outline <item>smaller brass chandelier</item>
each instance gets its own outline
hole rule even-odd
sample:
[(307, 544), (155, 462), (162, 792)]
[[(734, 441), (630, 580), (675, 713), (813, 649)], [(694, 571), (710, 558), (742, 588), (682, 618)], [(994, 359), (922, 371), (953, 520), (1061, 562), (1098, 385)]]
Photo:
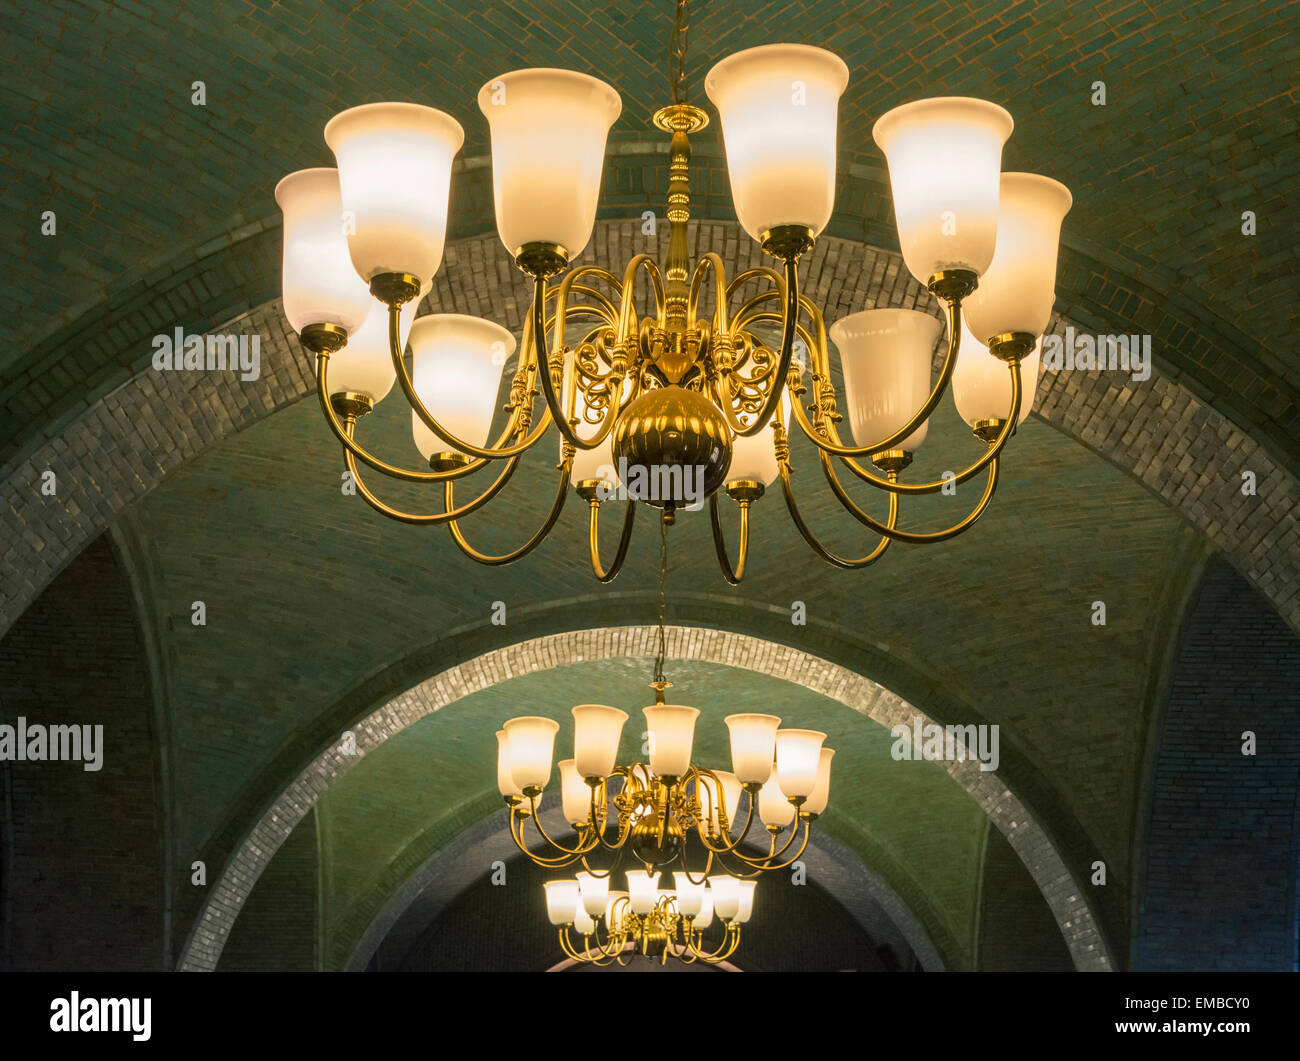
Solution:
[[(676, 889), (660, 889), (658, 873), (627, 871), (628, 891), (610, 891), (610, 874), (579, 873), (575, 879), (554, 880), (544, 885), (549, 920), (558, 928), (559, 941), (566, 955), (574, 961), (602, 966), (617, 963), (624, 966), (637, 954), (667, 963), (669, 957), (687, 964), (700, 961), (710, 964), (722, 963), (734, 953), (740, 942), (740, 928), (751, 916), (757, 882), (719, 875), (697, 883), (686, 871), (674, 874)], [(705, 943), (704, 932), (716, 923), (722, 928), (721, 940), (711, 947)], [(583, 937), (579, 946), (570, 935), (570, 928)], [(603, 941), (600, 922), (605, 924)]]
[[(537, 811), (552, 772), (557, 721), (536, 715), (510, 719), (498, 733), (497, 781), (514, 843), (534, 864), (556, 870), (582, 863), (576, 881), (552, 881), (547, 884), (548, 913), (568, 956), (581, 961), (617, 961), (630, 941), (643, 954), (717, 963), (733, 953), (752, 906), (754, 878), (766, 871), (787, 868), (804, 854), (814, 822), (828, 807), (832, 749), (824, 747), (825, 732), (781, 728), (781, 718), (769, 714), (740, 713), (727, 716), (733, 771), (714, 770), (691, 763), (698, 708), (665, 703), (665, 625), (668, 540), (666, 524), (661, 524), (658, 637), (653, 681), (655, 703), (644, 708), (646, 762), (615, 765), (627, 713), (609, 705), (585, 704), (574, 706), (573, 758), (558, 762), (563, 816), (576, 832), (576, 841), (567, 846), (548, 834)], [(609, 892), (610, 880), (629, 851), (644, 871), (627, 871), (628, 893)], [(757, 818), (768, 832), (765, 854), (742, 851)], [(700, 934), (715, 914), (725, 926), (721, 944), (708, 951)], [(594, 870), (587, 857), (602, 848), (615, 854), (609, 869)], [(675, 890), (659, 891), (659, 869), (676, 864)], [(532, 852), (524, 839), (530, 820), (547, 853)], [(702, 847), (703, 868), (697, 875), (688, 868), (690, 850)], [(571, 926), (584, 938), (580, 948), (567, 934)], [(727, 872), (710, 876), (715, 863)]]

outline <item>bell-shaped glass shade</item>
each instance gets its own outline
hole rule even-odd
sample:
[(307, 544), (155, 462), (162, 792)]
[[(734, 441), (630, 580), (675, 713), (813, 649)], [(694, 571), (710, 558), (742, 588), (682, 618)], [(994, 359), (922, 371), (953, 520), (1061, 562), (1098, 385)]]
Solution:
[(1072, 204), (1072, 196), (1064, 184), (1043, 176), (1016, 172), (1002, 174), (997, 219), (996, 248), (990, 265), (980, 278), (978, 288), (963, 301), (962, 313), (972, 332), (986, 343), (995, 336), (1015, 331), (1041, 337), (1049, 323), (1054, 300), (1056, 272), (1061, 225)]
[(512, 768), (509, 737), (506, 731), (503, 729), (495, 732), (498, 744), (497, 769), (497, 781), (499, 791), (502, 797), (514, 797), (523, 799), (523, 794), (519, 786), (514, 782)]
[[(394, 383), (396, 373), (390, 351), (388, 306), (372, 297), (369, 312), (363, 324), (349, 339), (347, 345), (330, 356), (328, 364), (328, 381), (332, 394), (347, 391), (368, 394), (375, 405), (387, 395)], [(399, 332), (402, 347), (404, 351), (420, 301), (431, 288), (431, 280), (417, 298), (403, 305), (399, 312)]]
[(576, 768), (572, 759), (558, 761), (561, 783), (562, 805), (565, 820), (576, 827), (589, 822), (592, 791)]
[(641, 915), (650, 913), (654, 908), (658, 895), (659, 873), (650, 873), (640, 870), (628, 870), (626, 874), (628, 885), (628, 894), (632, 912)]
[(352, 336), (363, 324), (374, 300), (351, 264), (343, 218), (338, 171), (330, 168), (313, 168), (289, 174), (278, 183), (273, 194), (283, 213), (282, 289), (284, 312), (292, 328), (299, 333), (312, 324), (334, 323)]
[[(726, 716), (725, 721), (730, 733), (731, 753), (735, 775), (741, 783), (762, 784), (767, 781), (772, 771), (775, 752), (775, 738), (781, 722), (780, 717), (764, 714), (737, 714)], [(734, 807), (729, 804), (729, 812), (734, 819)]]
[(715, 64), (706, 77), (705, 90), (720, 115), (734, 205), (741, 225), (756, 242), (769, 230), (788, 225), (811, 229), (816, 236), (826, 227), (834, 206), (838, 101), (849, 80), (849, 69), (840, 57), (823, 49), (799, 44), (776, 44), (743, 50)]
[(561, 69), (536, 68), (509, 72), (483, 85), (477, 101), (490, 126), (493, 185), (498, 233), (511, 255), (530, 243), (558, 244), (574, 259), (585, 249), (592, 232), (598, 200), (608, 131), (621, 112), (621, 98), (611, 86), (589, 75)]
[(723, 921), (731, 921), (738, 915), (740, 904), (739, 880), (728, 875), (715, 875), (708, 878), (713, 900), (714, 913)]
[(586, 870), (575, 874), (580, 887), (581, 906), (590, 917), (597, 918), (605, 915), (609, 897), (610, 875), (597, 876)]
[[(496, 409), (502, 371), (516, 344), (513, 335), (500, 325), (480, 318), (455, 314), (433, 314), (418, 318), (411, 327), (410, 340), (413, 353), (412, 381), (417, 394), (436, 420), (453, 435), (472, 445), (486, 447)], [(413, 436), (417, 447), (427, 460), (434, 454), (460, 452), (431, 431), (412, 410)]]
[(643, 708), (643, 713), (646, 717), (649, 743), (649, 767), (657, 777), (682, 777), (689, 770), (695, 724), (700, 712), (696, 708), (680, 705), (657, 704)]
[(677, 895), (677, 908), (681, 916), (695, 918), (701, 912), (708, 883), (702, 881), (698, 884), (692, 882), (686, 872), (675, 872), (673, 876)]
[(367, 281), (382, 273), (407, 273), (424, 283), (430, 281), (441, 264), (446, 236), (452, 163), (464, 140), (463, 128), (451, 116), (430, 107), (407, 103), (374, 103), (351, 108), (335, 116), (325, 127), (324, 136), (338, 163), (343, 209), (350, 222), (349, 249), (356, 272)]
[(605, 911), (606, 924), (608, 931), (615, 932), (620, 930), (621, 922), (631, 910), (628, 901), (629, 892), (616, 890), (609, 890)]
[(821, 747), (827, 735), (822, 732), (807, 730), (780, 730), (776, 738), (776, 759), (777, 777), (780, 788), (787, 797), (807, 797), (812, 794), (818, 777)]
[(777, 777), (773, 776), (760, 788), (758, 808), (760, 818), (765, 826), (782, 828), (790, 824), (795, 818), (796, 810), (780, 788)]
[(713, 891), (706, 885), (701, 896), (700, 911), (695, 917), (693, 927), (698, 931), (703, 931), (712, 923), (713, 915)]
[(699, 776), (697, 783), (702, 815), (702, 824), (707, 824), (709, 831), (715, 835), (721, 834), (720, 813), (724, 808), (728, 822), (728, 832), (735, 823), (738, 815), (738, 807), (742, 791), (741, 783), (734, 773), (726, 771), (713, 771), (721, 788), (708, 776)]
[[(840, 354), (851, 427), (856, 444), (863, 447), (882, 440), (904, 426), (924, 403), (930, 392), (930, 368), (935, 344), (943, 324), (930, 314), (902, 308), (884, 308), (862, 311), (838, 320), (828, 331)], [(905, 440), (891, 448), (912, 452), (919, 448), (928, 433), (928, 422), (923, 422)]]
[(887, 158), (896, 221), (903, 257), (911, 273), (923, 284), (942, 270), (966, 269), (983, 275), (993, 258), (996, 237), (1002, 147), (1014, 128), (1010, 113), (993, 103), (968, 97), (941, 97), (917, 101), (890, 110), (875, 123), (872, 136)]
[[(611, 496), (621, 481), (618, 475), (613, 453), (613, 432), (611, 431), (600, 444), (590, 449), (575, 448), (574, 459), (570, 475), (571, 484), (575, 486), (586, 480), (596, 480), (606, 484), (606, 488)], [(560, 438), (561, 460), (564, 441)]]
[(753, 880), (739, 880), (737, 884), (738, 894), (738, 910), (735, 918), (736, 922), (742, 924), (748, 922), (752, 914), (755, 891), (757, 882)]
[[(726, 478), (727, 483), (743, 480), (757, 482), (767, 488), (778, 478), (779, 468), (775, 451), (775, 431), (776, 419), (774, 415), (768, 425), (752, 436), (732, 436), (732, 455)], [(788, 432), (791, 425), (790, 399), (788, 391), (782, 397), (783, 421)]]
[(545, 786), (551, 775), (554, 739), (560, 724), (545, 717), (525, 716), (506, 721), (504, 727), (509, 743), (509, 754), (512, 778), (520, 789)]
[(579, 906), (579, 884), (577, 880), (565, 879), (545, 882), (543, 886), (545, 891), (548, 918), (553, 926), (561, 926), (572, 923)]
[(584, 936), (589, 936), (594, 934), (595, 930), (595, 922), (581, 904), (575, 909), (573, 922), (576, 932)]
[(816, 785), (802, 808), (805, 813), (820, 815), (825, 811), (829, 798), (829, 792), (831, 768), (831, 761), (835, 754), (833, 749), (821, 747)]
[[(994, 356), (969, 328), (963, 314), (962, 331), (958, 359), (952, 377), (952, 391), (955, 405), (960, 416), (973, 428), (980, 421), (1006, 418), (1011, 402), (1012, 384), (1007, 363)], [(1029, 415), (1035, 398), (1042, 341), (1040, 334), (1033, 351), (1021, 361), (1021, 404), (1017, 424), (1022, 423)]]
[(582, 778), (606, 777), (613, 773), (623, 726), (629, 716), (625, 711), (605, 705), (585, 704), (571, 708), (574, 719), (574, 761), (578, 773)]

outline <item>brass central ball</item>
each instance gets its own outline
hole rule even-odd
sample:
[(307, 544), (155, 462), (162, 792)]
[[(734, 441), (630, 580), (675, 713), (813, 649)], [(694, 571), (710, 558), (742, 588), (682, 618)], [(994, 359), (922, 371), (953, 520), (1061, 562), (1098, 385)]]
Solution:
[(703, 394), (674, 385), (649, 390), (635, 399), (619, 417), (612, 434), (613, 454), (629, 496), (657, 507), (683, 507), (707, 499), (724, 483), (731, 459), (731, 433), (721, 412)]

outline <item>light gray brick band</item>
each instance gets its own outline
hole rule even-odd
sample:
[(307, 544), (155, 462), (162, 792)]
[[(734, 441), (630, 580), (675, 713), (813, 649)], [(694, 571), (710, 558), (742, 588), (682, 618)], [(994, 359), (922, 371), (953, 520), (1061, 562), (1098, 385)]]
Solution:
[[(308, 765), (265, 812), (223, 870), (182, 953), (178, 968), (183, 971), (213, 971), (244, 901), (275, 852), (324, 791), (368, 753), (415, 721), (472, 693), (487, 689), (517, 675), (539, 672), (582, 661), (654, 656), (658, 630), (650, 625), (567, 632), (528, 640), (487, 653), (434, 676), (384, 704), (354, 727), (358, 755), (344, 755), (337, 744)], [(1114, 964), (1085, 895), (1048, 836), (993, 771), (985, 773), (973, 758), (945, 764), (953, 779), (967, 791), (1011, 843), (1039, 887), (1060, 928), (1077, 969), (1109, 972)], [(887, 729), (920, 716), (923, 726), (931, 721), (913, 705), (866, 677), (797, 649), (741, 634), (703, 627), (667, 627), (668, 658), (719, 663), (790, 681), (842, 703)]]

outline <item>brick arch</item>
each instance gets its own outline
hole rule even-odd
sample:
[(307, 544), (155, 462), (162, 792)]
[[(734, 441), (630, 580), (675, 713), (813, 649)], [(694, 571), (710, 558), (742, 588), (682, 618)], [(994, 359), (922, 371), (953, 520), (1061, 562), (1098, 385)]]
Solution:
[[(184, 946), (176, 968), (182, 971), (213, 971), (241, 908), (277, 849), (325, 791), (363, 756), (419, 719), (471, 694), (518, 675), (573, 663), (610, 658), (654, 656), (657, 636), (655, 626), (631, 626), (575, 631), (535, 638), (485, 653), (436, 674), (380, 706), (351, 728), (356, 737), (357, 755), (344, 755), (337, 743), (320, 754), (289, 783), (249, 830), (212, 888)], [(995, 771), (984, 771), (974, 758), (944, 763), (943, 768), (975, 801), (1014, 848), (1040, 890), (1063, 935), (1076, 968), (1085, 971), (1112, 971), (1113, 963), (1105, 939), (1081, 887), (1049, 836)], [(829, 697), (888, 729), (929, 715), (894, 692), (845, 667), (791, 647), (729, 631), (694, 627), (667, 627), (667, 657), (723, 664), (790, 681)]]
[[(211, 445), (314, 391), (310, 360), (288, 328), (276, 302), (268, 302), (222, 326), (221, 330), (262, 336), (262, 375), (244, 384), (231, 375), (140, 372), (97, 401), (5, 474), (0, 496), (12, 515), (0, 532), (0, 634), (4, 633), (45, 585), (126, 506), (156, 486), (167, 473)], [(1179, 383), (1154, 373), (1149, 382), (1065, 372), (1040, 377), (1035, 414), (1141, 481), (1194, 525), (1268, 598), (1294, 631), (1300, 628), (1300, 481), (1261, 445)], [(856, 241), (825, 236), (803, 268), (804, 290), (821, 304), (830, 319), (867, 306), (888, 304), (934, 311), (933, 298), (908, 274), (898, 254)], [(451, 244), (427, 306), (493, 317), (518, 330), (527, 301), (498, 238), (488, 235)], [(730, 272), (761, 262), (763, 255), (733, 222), (700, 222), (692, 228), (693, 243), (723, 248)], [(636, 221), (599, 221), (589, 253), (608, 261), (649, 249)], [(40, 493), (41, 472), (55, 470), (60, 488), (52, 499)], [(1054, 332), (1070, 324), (1089, 332), (1086, 318), (1056, 317)], [(1242, 472), (1255, 475), (1257, 494), (1242, 496)]]
[[(364, 971), (378, 950), (396, 937), (409, 946), (415, 933), (430, 925), (464, 890), (481, 877), (481, 867), (522, 857), (502, 824), (501, 814), (494, 814), (463, 831), (440, 849), (433, 851), (376, 912), (342, 967), (346, 971)], [(823, 831), (813, 832), (802, 858), (812, 878), (877, 943), (901, 944), (910, 950), (924, 971), (944, 971), (944, 961), (921, 921), (888, 883), (848, 847)], [(544, 826), (551, 837), (562, 837), (571, 830), (558, 805), (541, 811)]]

